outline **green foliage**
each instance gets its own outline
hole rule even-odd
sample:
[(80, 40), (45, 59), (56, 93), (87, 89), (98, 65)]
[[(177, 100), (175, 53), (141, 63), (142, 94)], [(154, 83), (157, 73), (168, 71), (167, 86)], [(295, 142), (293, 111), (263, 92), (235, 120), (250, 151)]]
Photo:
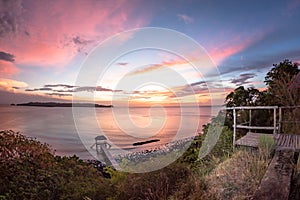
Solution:
[(258, 104), (259, 104), (260, 96), (260, 91), (252, 87), (245, 89), (244, 86), (241, 86), (237, 88), (234, 91), (227, 95), (225, 102), (227, 107), (247, 106), (254, 106)]
[(270, 104), (275, 105), (293, 106), (298, 105), (300, 104), (300, 88), (298, 87), (290, 87), (293, 80), (300, 71), (298, 67), (298, 64), (292, 62), (288, 60), (283, 60), (285, 61), (272, 65), (274, 66), (267, 74), (265, 78), (265, 83), (267, 84), (268, 88), (268, 95), (271, 96), (267, 99), (271, 102), (267, 102)]
[(201, 147), (199, 151), (199, 158), (197, 159), (201, 159), (211, 152), (211, 151), (216, 149), (216, 148), (220, 146), (215, 146), (218, 140), (218, 142), (220, 142), (219, 138), (222, 133), (223, 125), (224, 124), (218, 123), (211, 123), (208, 128), (205, 139), (204, 140), (202, 143)]
[(274, 150), (275, 146), (275, 141), (273, 137), (271, 136), (264, 135), (260, 135), (258, 139), (258, 146), (259, 154), (267, 159), (268, 158), (269, 158), (271, 154)]
[(209, 153), (208, 155), (203, 158), (199, 158), (196, 160), (194, 165), (197, 170), (198, 168), (198, 173), (202, 174), (202, 176), (205, 175), (209, 174), (218, 164), (225, 160), (229, 158), (233, 152), (232, 139), (233, 132), (227, 127), (223, 127), (222, 132), (219, 137), (215, 145)]
[(147, 173), (135, 174), (116, 172), (111, 171), (111, 175), (114, 179), (113, 184), (114, 188), (118, 188), (117, 189), (113, 198), (114, 199), (166, 199), (173, 194), (188, 180), (191, 175), (191, 172), (187, 164), (181, 163), (174, 163), (164, 168), (156, 171)]
[[(222, 126), (216, 121), (205, 126), (203, 135), (199, 135), (188, 149), (179, 160), (181, 162), (191, 163), (195, 168), (201, 168), (201, 172), (205, 174), (209, 173), (217, 164), (223, 160), (228, 158), (233, 152), (233, 148), (232, 144), (233, 144), (232, 138), (233, 134), (232, 130), (225, 126)], [(203, 158), (200, 156), (206, 154), (206, 150), (209, 153)], [(221, 135), (218, 135), (217, 131), (221, 131)], [(212, 131), (208, 136), (209, 131), (208, 130)], [(215, 145), (212, 144), (215, 143)]]
[(193, 163), (194, 162), (198, 159), (200, 147), (201, 147), (203, 140), (204, 142), (205, 136), (207, 134), (203, 134), (196, 136), (192, 142), (190, 146), (187, 150), (179, 160), (181, 162)]
[(48, 145), (40, 143), (34, 139), (26, 137), (18, 133), (14, 133), (13, 131), (0, 131), (0, 138), (0, 195), (2, 199), (81, 199), (86, 198), (99, 199), (103, 199), (109, 196), (110, 192), (109, 181), (100, 176), (99, 172), (90, 165), (82, 161), (77, 157), (62, 157), (54, 156)]
[[(293, 82), (295, 82), (296, 77), (300, 71), (298, 64), (288, 60), (284, 60), (278, 64), (274, 64), (272, 69), (268, 72), (265, 78), (265, 82), (268, 86), (267, 90), (261, 92), (256, 89), (251, 87), (246, 89), (242, 86), (237, 87), (234, 91), (227, 95), (225, 102), (227, 107), (248, 106), (296, 106), (300, 105), (300, 87), (296, 86), (291, 86)], [(258, 126), (272, 126), (273, 120), (272, 114), (273, 110), (253, 110), (251, 116), (251, 125)], [(238, 118), (237, 124), (246, 124), (250, 122), (249, 115), (249, 110), (240, 110), (237, 112)], [(282, 124), (281, 130), (290, 134), (293, 133), (297, 133), (299, 128), (299, 124), (295, 123), (291, 124)], [(297, 109), (287, 111), (283, 116), (285, 120), (291, 122), (296, 120), (294, 119), (299, 119), (299, 112), (297, 112)], [(226, 114), (226, 118), (225, 123), (228, 127), (232, 127), (233, 117), (233, 111), (229, 110)]]
[[(238, 87), (234, 91), (227, 95), (225, 102), (227, 108), (228, 107), (249, 106), (256, 106), (265, 105), (266, 103), (267, 98), (269, 97), (265, 91), (261, 92), (260, 91), (256, 89), (251, 87), (246, 89), (242, 86)], [(257, 125), (257, 126), (269, 121), (270, 119), (268, 113), (265, 112), (265, 110), (260, 110), (256, 111), (253, 111), (251, 121), (252, 119), (253, 124)], [(247, 123), (250, 121), (249, 116), (249, 110), (239, 110), (238, 109), (237, 114), (239, 116), (237, 120), (239, 124), (243, 123)], [(228, 110), (226, 114), (225, 124), (229, 127), (231, 128), (233, 124), (233, 112), (232, 110)]]
[(273, 64), (273, 68), (268, 72), (265, 78), (265, 82), (270, 88), (276, 87), (277, 81), (278, 79), (279, 81), (282, 77), (285, 79), (292, 80), (292, 78), (300, 72), (300, 71), (298, 68), (298, 64), (294, 63), (291, 61), (287, 59), (283, 60), (285, 61), (278, 63), (280, 64)]
[(300, 107), (296, 108), (290, 108), (282, 109), (282, 120), (283, 118), (286, 123), (281, 123), (281, 126), (280, 133), (295, 134), (299, 134), (300, 126), (300, 121), (299, 123), (300, 117)]

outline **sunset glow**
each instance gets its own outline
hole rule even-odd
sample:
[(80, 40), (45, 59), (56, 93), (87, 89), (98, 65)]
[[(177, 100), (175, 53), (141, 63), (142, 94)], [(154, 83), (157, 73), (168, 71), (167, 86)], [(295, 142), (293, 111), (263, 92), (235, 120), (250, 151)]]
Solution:
[[(90, 100), (88, 96), (93, 95), (95, 101), (99, 103), (110, 104), (112, 100), (125, 101), (130, 100), (129, 104), (137, 106), (157, 104), (170, 105), (198, 103), (202, 105), (210, 105), (213, 98), (218, 98), (221, 105), (224, 100), (226, 93), (241, 85), (248, 87), (265, 88), (264, 77), (273, 64), (284, 59), (289, 59), (296, 62), (300, 60), (300, 29), (298, 25), (300, 3), (296, 0), (280, 2), (246, 2), (234, 1), (227, 4), (225, 1), (158, 1), (154, 3), (146, 1), (47, 1), (17, 0), (15, 1), (0, 1), (0, 80), (1, 104), (20, 103), (28, 101), (71, 101), (74, 95), (81, 96), (83, 101)], [(114, 42), (118, 44), (129, 43), (135, 35), (121, 32), (133, 29), (145, 27), (155, 27), (171, 29), (187, 36), (194, 40), (206, 51), (214, 66), (201, 55), (186, 51), (191, 60), (164, 50), (143, 49), (131, 52), (115, 60), (98, 81), (97, 85), (76, 85), (76, 79), (83, 63), (88, 57), (95, 47), (117, 34), (122, 35)], [(133, 81), (144, 80), (157, 76), (163, 78), (169, 85), (160, 85), (154, 82), (147, 85), (137, 85), (134, 89), (125, 85), (118, 85), (121, 79)], [(186, 83), (174, 81), (168, 70), (181, 77)], [(170, 39), (169, 44), (185, 49), (185, 44)], [(200, 72), (193, 68), (191, 61), (201, 66)], [(209, 73), (214, 68), (220, 72), (220, 76)], [(155, 35), (158, 41), (163, 39), (159, 35)], [(222, 88), (224, 92), (216, 90)], [(98, 66), (102, 69), (107, 66)]]

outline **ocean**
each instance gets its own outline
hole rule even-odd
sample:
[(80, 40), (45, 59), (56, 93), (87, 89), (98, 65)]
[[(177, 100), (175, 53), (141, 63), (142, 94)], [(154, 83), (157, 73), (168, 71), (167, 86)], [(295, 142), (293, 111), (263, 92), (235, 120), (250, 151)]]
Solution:
[[(48, 143), (55, 151), (56, 155), (67, 156), (77, 155), (82, 159), (93, 159), (96, 154), (95, 148), (89, 148), (95, 143), (95, 136), (104, 135), (112, 146), (111, 150), (112, 154), (119, 154), (120, 152), (137, 151), (147, 148), (153, 148), (175, 141), (194, 136), (202, 131), (202, 125), (210, 121), (211, 117), (218, 113), (218, 108), (214, 109), (210, 107), (156, 107), (148, 108), (144, 107), (124, 108), (76, 108), (76, 109), (60, 107), (33, 107), (11, 106), (0, 106), (0, 130), (11, 130), (19, 132), (27, 136), (33, 137), (42, 142)], [(151, 139), (159, 140), (158, 142), (134, 147), (133, 143), (146, 141)]]

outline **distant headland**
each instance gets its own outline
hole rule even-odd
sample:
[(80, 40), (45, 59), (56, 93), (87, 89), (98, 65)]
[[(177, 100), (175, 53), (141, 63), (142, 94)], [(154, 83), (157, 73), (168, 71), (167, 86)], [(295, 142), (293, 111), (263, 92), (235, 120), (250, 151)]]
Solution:
[(15, 106), (29, 106), (46, 107), (94, 107), (101, 108), (105, 107), (106, 108), (113, 107), (113, 105), (104, 105), (88, 103), (67, 103), (49, 102), (28, 102), (30, 103), (13, 104), (10, 105)]

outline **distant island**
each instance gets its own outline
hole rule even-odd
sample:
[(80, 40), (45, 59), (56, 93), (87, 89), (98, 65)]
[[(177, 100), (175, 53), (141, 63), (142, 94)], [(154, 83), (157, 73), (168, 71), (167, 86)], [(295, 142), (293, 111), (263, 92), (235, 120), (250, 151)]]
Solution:
[(13, 106), (29, 106), (46, 107), (94, 107), (101, 108), (105, 107), (106, 108), (113, 107), (113, 105), (104, 105), (88, 103), (67, 103), (49, 102), (28, 102), (30, 103), (14, 104), (10, 104)]

